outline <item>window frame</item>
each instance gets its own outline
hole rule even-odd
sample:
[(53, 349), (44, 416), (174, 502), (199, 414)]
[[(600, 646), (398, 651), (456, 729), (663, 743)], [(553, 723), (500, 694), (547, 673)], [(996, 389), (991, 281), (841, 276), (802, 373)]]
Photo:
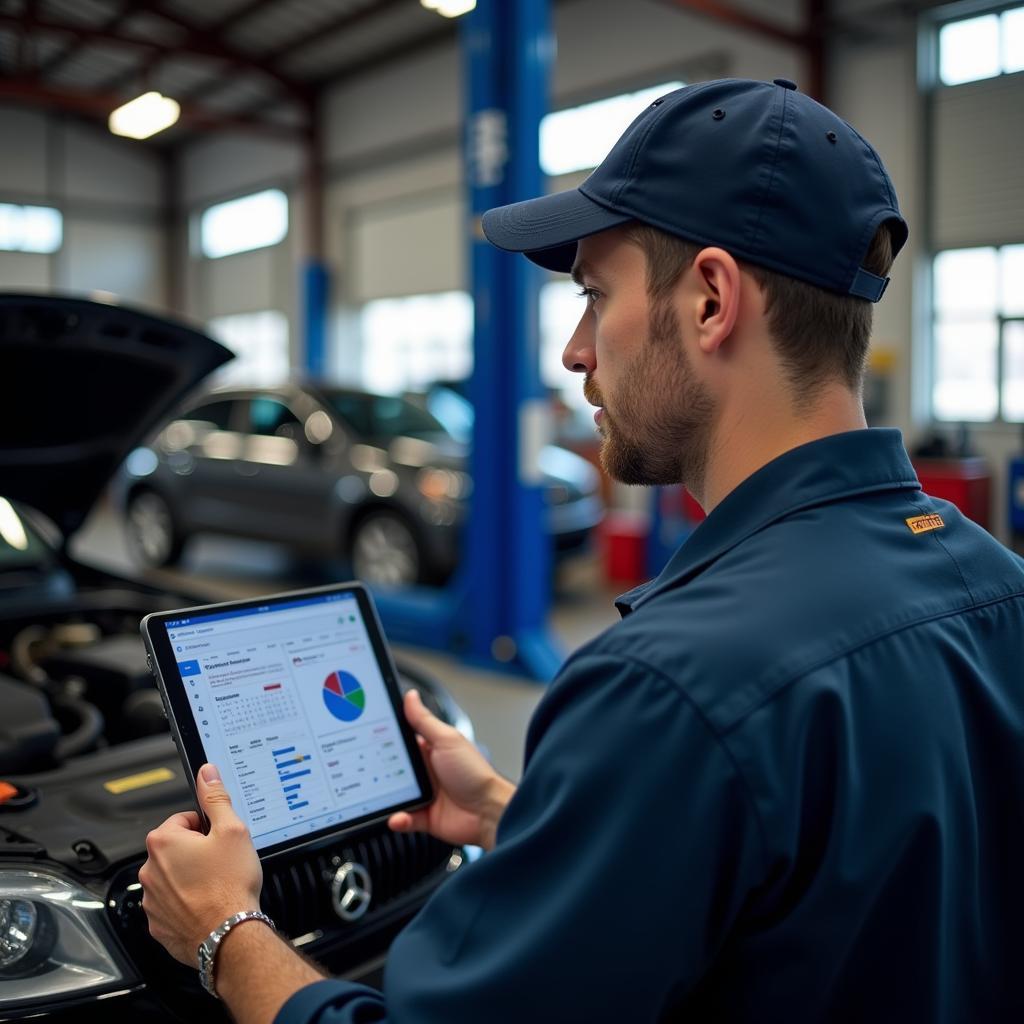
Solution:
[(996, 391), (996, 415), (988, 419), (945, 418), (936, 412), (935, 394), (937, 382), (937, 329), (940, 319), (936, 298), (935, 264), (938, 258), (943, 252), (991, 248), (995, 250), (998, 259), (1002, 249), (1023, 245), (1023, 241), (989, 245), (966, 246), (934, 251), (930, 254), (929, 277), (930, 308), (929, 325), (930, 351), (931, 355), (930, 364), (928, 406), (930, 418), (935, 424), (969, 424), (972, 428), (989, 426), (1016, 428), (1024, 426), (1024, 419), (1007, 419), (1004, 414), (1004, 393), (1005, 373), (1004, 344), (1006, 324), (1024, 323), (1024, 313), (1005, 314), (998, 298), (994, 317), (990, 318), (996, 325), (996, 351), (995, 355), (996, 371), (994, 383)]
[(954, 89), (1009, 75), (1024, 74), (1024, 70), (1009, 71), (1003, 70), (1002, 25), (1000, 20), (999, 72), (995, 75), (953, 83), (945, 83), (941, 78), (941, 49), (940, 36), (942, 29), (952, 24), (990, 15), (1001, 18), (1006, 12), (1024, 8), (1022, 0), (1005, 0), (999, 3), (986, 2), (986, 0), (961, 0), (963, 1), (922, 12), (920, 16), (927, 24), (927, 38), (921, 54), (922, 59), (923, 84), (930, 88)]

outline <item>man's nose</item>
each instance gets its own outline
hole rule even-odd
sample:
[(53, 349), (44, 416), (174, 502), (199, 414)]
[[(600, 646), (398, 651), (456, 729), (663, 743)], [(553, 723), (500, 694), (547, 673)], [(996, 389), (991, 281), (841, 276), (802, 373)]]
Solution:
[(572, 372), (583, 373), (592, 373), (596, 366), (591, 317), (588, 310), (581, 318), (573, 334), (563, 352), (562, 360), (564, 367)]

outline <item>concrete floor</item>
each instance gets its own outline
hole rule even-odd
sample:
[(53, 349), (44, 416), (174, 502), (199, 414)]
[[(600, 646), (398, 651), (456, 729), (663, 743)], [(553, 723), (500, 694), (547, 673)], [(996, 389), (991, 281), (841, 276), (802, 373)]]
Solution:
[[(191, 542), (179, 568), (141, 573), (131, 559), (120, 518), (102, 504), (73, 540), (72, 555), (79, 560), (132, 576), (144, 575), (148, 583), (169, 588), (186, 588), (218, 600), (246, 597), (331, 582), (330, 573), (323, 566), (297, 562), (276, 546), (226, 538), (200, 537)], [(395, 644), (395, 656), (430, 673), (443, 682), (472, 719), (479, 743), (488, 751), (498, 771), (516, 781), (521, 773), (523, 744), (529, 719), (545, 687), (510, 673), (485, 671), (438, 652)], [(603, 580), (597, 558), (583, 555), (559, 567), (551, 626), (567, 654), (619, 619), (612, 603), (615, 595), (627, 587), (610, 586)]]

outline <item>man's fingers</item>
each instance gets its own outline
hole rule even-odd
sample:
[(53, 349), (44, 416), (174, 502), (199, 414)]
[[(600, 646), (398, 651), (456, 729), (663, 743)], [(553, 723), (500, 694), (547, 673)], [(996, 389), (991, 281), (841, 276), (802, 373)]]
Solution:
[(201, 819), (199, 815), (196, 811), (183, 811), (175, 814), (168, 818), (160, 828), (182, 831), (201, 832)]
[(233, 809), (230, 797), (215, 766), (211, 764), (204, 764), (197, 777), (197, 790), (200, 803), (210, 822), (211, 831), (222, 831), (227, 828), (234, 828), (243, 823)]
[(457, 733), (452, 727), (443, 722), (430, 712), (423, 703), (418, 690), (412, 689), (407, 692), (404, 702), (404, 709), (407, 720), (416, 732), (426, 739), (428, 743), (435, 744), (451, 739), (452, 733)]

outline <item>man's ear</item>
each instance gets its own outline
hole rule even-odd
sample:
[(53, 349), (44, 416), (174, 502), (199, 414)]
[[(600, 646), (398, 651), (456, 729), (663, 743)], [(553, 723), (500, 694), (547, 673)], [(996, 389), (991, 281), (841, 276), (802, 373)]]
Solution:
[(699, 345), (703, 351), (710, 354), (718, 349), (733, 332), (739, 312), (741, 279), (739, 266), (733, 256), (721, 248), (709, 247), (700, 251), (694, 259), (692, 270), (693, 287), (697, 290), (696, 321)]

